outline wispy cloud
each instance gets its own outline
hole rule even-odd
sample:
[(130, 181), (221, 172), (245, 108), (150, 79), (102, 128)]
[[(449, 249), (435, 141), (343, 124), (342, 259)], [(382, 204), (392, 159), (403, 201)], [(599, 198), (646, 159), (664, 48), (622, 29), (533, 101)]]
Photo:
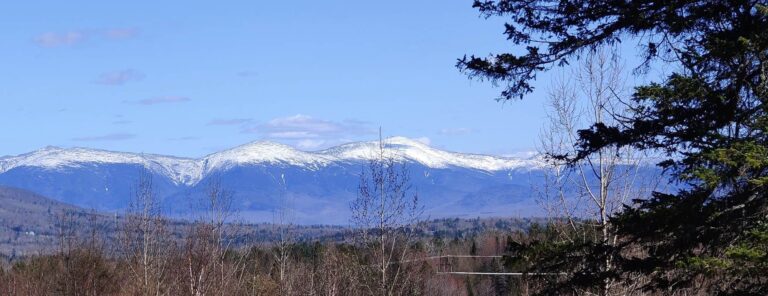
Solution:
[(36, 44), (42, 47), (51, 47), (70, 46), (81, 42), (86, 39), (86, 33), (79, 31), (69, 31), (67, 32), (49, 32), (43, 33), (38, 36), (34, 38)]
[(126, 133), (112, 133), (110, 134), (94, 136), (88, 136), (72, 138), (73, 141), (118, 141), (131, 139), (136, 137), (134, 134)]
[(127, 69), (123, 70), (115, 71), (101, 74), (95, 81), (95, 83), (99, 84), (115, 86), (125, 84), (125, 83), (143, 80), (146, 76), (144, 74), (138, 71), (131, 69)]
[(34, 43), (41, 47), (50, 48), (69, 46), (72, 46), (83, 42), (87, 40), (95, 40), (99, 39), (104, 40), (112, 40), (133, 38), (139, 34), (139, 30), (132, 28), (107, 28), (109, 29), (91, 30), (82, 30), (54, 31), (44, 32), (33, 38)]
[(317, 149), (323, 146), (328, 142), (324, 140), (310, 139), (302, 139), (295, 143), (296, 147), (300, 148), (301, 149)]
[(473, 132), (475, 131), (469, 128), (446, 128), (441, 130), (440, 129), (440, 134), (445, 135), (465, 135)]
[(303, 149), (316, 149), (341, 143), (355, 137), (372, 134), (375, 132), (367, 122), (353, 120), (337, 121), (324, 120), (301, 114), (297, 115), (275, 118), (267, 122), (246, 127), (241, 131), (244, 133), (254, 133), (266, 138), (287, 142)]
[(133, 101), (123, 101), (126, 103), (131, 103), (150, 106), (149, 105), (163, 104), (180, 103), (191, 101), (191, 99), (187, 97), (181, 96), (161, 96), (141, 100)]
[(241, 125), (252, 121), (252, 119), (248, 118), (232, 118), (228, 119), (215, 119), (210, 121), (207, 125)]

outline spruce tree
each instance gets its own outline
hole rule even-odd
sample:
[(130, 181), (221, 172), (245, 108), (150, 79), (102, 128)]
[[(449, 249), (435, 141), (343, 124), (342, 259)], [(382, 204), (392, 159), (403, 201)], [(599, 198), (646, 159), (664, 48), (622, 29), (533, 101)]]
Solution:
[[(705, 289), (706, 294), (739, 295), (768, 295), (768, 133), (768, 9), (766, 1), (721, 0), (717, 1), (653, 1), (595, 0), (555, 1), (533, 0), (501, 1), (475, 1), (474, 6), (486, 17), (506, 17), (505, 35), (512, 43), (526, 49), (484, 57), (470, 56), (459, 59), (457, 67), (472, 78), (488, 80), (503, 86), (499, 101), (522, 98), (533, 90), (531, 83), (540, 72), (566, 65), (586, 52), (627, 41), (638, 42), (645, 60), (636, 70), (642, 71), (665, 62), (678, 69), (658, 82), (637, 87), (633, 93), (634, 107), (629, 115), (614, 125), (598, 124), (579, 132), (578, 154), (556, 156), (575, 162), (602, 148), (613, 146), (629, 146), (663, 156), (659, 164), (681, 188), (673, 192), (657, 192), (645, 199), (637, 200), (611, 219), (622, 238), (619, 244), (607, 247), (599, 242), (559, 249), (559, 260), (549, 259), (552, 267), (571, 268), (566, 285), (590, 287), (608, 277), (629, 282), (637, 279), (636, 274), (644, 275), (643, 288), (660, 292), (686, 288)], [(612, 273), (597, 273), (588, 262), (611, 257), (617, 267)]]

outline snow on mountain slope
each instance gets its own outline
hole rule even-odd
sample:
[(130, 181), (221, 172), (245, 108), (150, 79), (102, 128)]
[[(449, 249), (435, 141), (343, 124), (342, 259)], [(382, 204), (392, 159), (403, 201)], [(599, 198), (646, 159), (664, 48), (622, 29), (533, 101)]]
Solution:
[(295, 149), (289, 146), (277, 143), (265, 141), (257, 141), (220, 152), (215, 153), (207, 156), (202, 159), (205, 174), (218, 170), (227, 169), (238, 165), (247, 164), (258, 164), (263, 163), (276, 164), (280, 164), (306, 167), (310, 169), (315, 169), (327, 165), (336, 160), (334, 158), (314, 153), (301, 151)]
[(37, 167), (52, 170), (58, 170), (68, 168), (77, 168), (89, 164), (130, 164), (141, 165), (154, 172), (167, 176), (177, 183), (184, 184), (197, 182), (201, 174), (201, 169), (198, 160), (157, 155), (119, 152), (81, 148), (73, 148), (67, 149), (49, 146), (41, 149), (14, 157), (0, 158), (0, 174), (17, 167)]
[[(531, 159), (518, 159), (497, 157), (485, 155), (458, 153), (445, 151), (433, 148), (418, 141), (402, 137), (394, 137), (383, 140), (385, 156), (401, 161), (411, 161), (419, 163), (431, 168), (460, 167), (488, 171), (494, 171), (541, 166), (538, 161)], [(344, 144), (317, 153), (335, 157), (340, 160), (369, 160), (377, 156), (379, 152), (379, 141)]]
[[(48, 147), (17, 156), (0, 158), (0, 173), (19, 167), (37, 167), (48, 169), (78, 168), (88, 164), (132, 164), (141, 165), (154, 172), (168, 177), (178, 184), (194, 185), (210, 173), (243, 165), (263, 164), (296, 166), (314, 170), (336, 163), (368, 160), (376, 156), (379, 145), (378, 141), (351, 143), (316, 152), (307, 152), (298, 150), (286, 145), (265, 141), (257, 141), (213, 154), (197, 159), (145, 154), (106, 151), (93, 149)], [(541, 162), (533, 159), (507, 158), (484, 155), (456, 153), (436, 149), (417, 141), (401, 137), (384, 139), (385, 147), (385, 154), (401, 161), (412, 161), (431, 168), (440, 168), (457, 167), (487, 171), (493, 171), (539, 167)]]

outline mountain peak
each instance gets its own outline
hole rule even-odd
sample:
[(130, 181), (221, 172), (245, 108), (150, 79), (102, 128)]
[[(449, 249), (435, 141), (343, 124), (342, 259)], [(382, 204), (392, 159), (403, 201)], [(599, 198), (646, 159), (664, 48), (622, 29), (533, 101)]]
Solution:
[(266, 163), (290, 165), (303, 166), (314, 168), (329, 163), (332, 159), (311, 153), (298, 150), (288, 145), (283, 144), (270, 141), (259, 140), (206, 156), (203, 160), (205, 164), (205, 171), (208, 172), (215, 170), (230, 168), (239, 164), (247, 164)]

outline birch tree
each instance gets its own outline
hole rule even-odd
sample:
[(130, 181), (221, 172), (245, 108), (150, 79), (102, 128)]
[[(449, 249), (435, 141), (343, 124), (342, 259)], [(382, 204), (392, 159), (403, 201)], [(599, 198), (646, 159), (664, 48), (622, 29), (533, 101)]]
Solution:
[(388, 153), (385, 142), (380, 137), (377, 149), (361, 172), (357, 196), (351, 204), (352, 222), (358, 230), (358, 238), (360, 246), (367, 250), (371, 258), (368, 272), (372, 270), (374, 280), (372, 284), (367, 287), (371, 295), (399, 295), (411, 293), (407, 289), (413, 278), (408, 266), (402, 264), (408, 257), (409, 244), (412, 240), (413, 230), (423, 211), (410, 181), (410, 176), (407, 166)]
[(171, 243), (168, 238), (169, 234), (166, 219), (162, 216), (160, 204), (154, 189), (152, 174), (146, 170), (142, 170), (133, 191), (133, 196), (127, 211), (121, 238), (123, 249), (123, 253), (127, 260), (128, 272), (135, 294), (142, 295), (167, 295), (168, 277), (168, 271), (171, 248)]
[[(544, 185), (540, 193), (539, 200), (554, 224), (560, 224), (561, 238), (571, 243), (583, 243), (593, 241), (608, 247), (615, 245), (618, 239), (609, 218), (633, 199), (641, 197), (651, 191), (640, 174), (641, 156), (630, 147), (607, 146), (575, 163), (567, 163), (562, 157), (576, 154), (580, 130), (595, 124), (613, 125), (626, 114), (628, 108), (626, 94), (626, 78), (620, 57), (609, 48), (601, 48), (587, 53), (571, 72), (556, 80), (549, 92), (547, 104), (547, 123), (542, 131), (540, 153), (546, 156), (548, 166)], [(600, 289), (600, 295), (624, 292), (610, 278), (605, 278)], [(600, 273), (612, 270), (612, 257), (606, 256), (599, 268)]]
[(289, 277), (292, 247), (294, 243), (293, 224), (294, 218), (292, 209), (293, 205), (292, 200), (288, 194), (285, 174), (281, 172), (278, 182), (280, 187), (279, 194), (280, 199), (277, 208), (273, 214), (273, 230), (276, 236), (272, 246), (273, 256), (276, 264), (277, 278), (280, 284), (281, 295), (290, 295), (293, 293), (292, 286), (292, 282)]
[[(244, 287), (245, 259), (248, 253), (235, 256), (229, 262), (226, 257), (232, 250), (231, 245), (236, 234), (227, 232), (233, 213), (232, 205), (234, 193), (223, 187), (219, 176), (214, 176), (209, 179), (205, 189), (205, 193), (199, 209), (201, 215), (192, 226), (192, 230), (187, 239), (185, 251), (187, 290), (190, 295), (228, 295), (237, 291)], [(246, 245), (245, 250), (250, 250)]]

